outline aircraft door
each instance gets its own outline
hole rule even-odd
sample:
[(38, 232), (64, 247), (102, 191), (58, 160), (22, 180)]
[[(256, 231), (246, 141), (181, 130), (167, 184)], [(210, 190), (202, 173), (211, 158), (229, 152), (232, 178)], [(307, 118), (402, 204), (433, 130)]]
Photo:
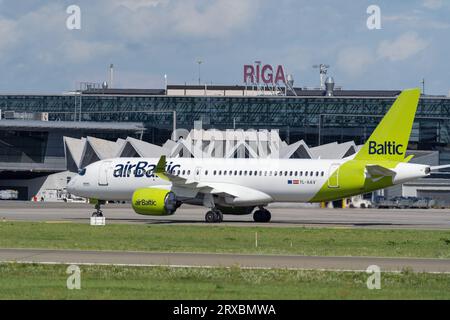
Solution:
[(331, 164), (328, 174), (328, 187), (331, 188), (339, 188), (339, 170), (340, 164), (336, 163), (337, 164)]
[(102, 163), (99, 169), (98, 176), (98, 185), (101, 186), (108, 186), (108, 174), (110, 170), (111, 164), (110, 160)]

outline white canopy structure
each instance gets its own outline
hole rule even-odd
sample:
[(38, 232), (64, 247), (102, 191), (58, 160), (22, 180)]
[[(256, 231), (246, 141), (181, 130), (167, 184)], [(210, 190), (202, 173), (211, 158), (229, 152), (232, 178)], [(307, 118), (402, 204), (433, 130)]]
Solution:
[(160, 146), (130, 137), (124, 140), (110, 141), (92, 137), (77, 139), (64, 136), (65, 153), (67, 169), (74, 172), (96, 161), (116, 157), (153, 157), (157, 158), (163, 155), (174, 158), (179, 157), (228, 158), (303, 158), (312, 159), (343, 158), (353, 154), (359, 149), (353, 141), (342, 143), (331, 143), (311, 148), (302, 140), (289, 144), (281, 140), (277, 130), (249, 130), (245, 131), (241, 129), (224, 131), (216, 130), (206, 130), (192, 129), (185, 138), (180, 137), (177, 141), (169, 140)]

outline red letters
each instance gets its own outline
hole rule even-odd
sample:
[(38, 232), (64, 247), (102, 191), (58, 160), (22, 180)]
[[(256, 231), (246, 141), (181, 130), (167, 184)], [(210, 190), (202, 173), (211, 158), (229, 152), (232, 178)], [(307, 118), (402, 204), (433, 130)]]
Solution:
[(244, 65), (244, 83), (253, 83), (255, 79), (254, 78), (254, 73), (255, 71), (253, 66), (251, 65)]
[(257, 66), (250, 65), (244, 65), (244, 83), (249, 84), (259, 84), (261, 80), (263, 84), (272, 84), (285, 83), (285, 77), (284, 70), (282, 65), (278, 65), (276, 71), (275, 77), (274, 79), (273, 66), (266, 64), (261, 67), (258, 62)]

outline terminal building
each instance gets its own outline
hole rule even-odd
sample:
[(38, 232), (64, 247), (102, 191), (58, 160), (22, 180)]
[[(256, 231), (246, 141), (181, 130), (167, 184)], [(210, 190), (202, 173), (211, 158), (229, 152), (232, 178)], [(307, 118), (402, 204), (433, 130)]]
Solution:
[[(11, 189), (19, 191), (19, 199), (46, 198), (45, 194), (52, 194), (51, 198), (62, 199), (66, 182), (77, 168), (104, 157), (125, 155), (130, 156), (147, 156), (158, 153), (163, 147), (172, 152), (172, 156), (195, 156), (188, 150), (178, 147), (186, 137), (180, 133), (182, 129), (189, 133), (200, 121), (202, 129), (239, 132), (276, 132), (280, 146), (278, 150), (281, 157), (316, 158), (332, 154), (349, 155), (364, 143), (399, 94), (400, 90), (385, 91), (375, 90), (345, 90), (336, 87), (330, 78), (324, 89), (286, 88), (264, 88), (251, 86), (185, 85), (169, 85), (162, 89), (118, 89), (103, 87), (89, 87), (77, 91), (60, 94), (0, 94), (0, 190)], [(407, 152), (416, 155), (415, 162), (436, 165), (450, 163), (450, 97), (422, 95), (419, 104)], [(426, 196), (450, 201), (450, 173), (444, 172), (386, 191), (388, 196)], [(269, 156), (245, 148), (231, 156), (238, 157)], [(207, 144), (203, 144), (201, 156), (215, 156), (206, 152)], [(251, 146), (251, 138), (244, 138), (243, 143)]]

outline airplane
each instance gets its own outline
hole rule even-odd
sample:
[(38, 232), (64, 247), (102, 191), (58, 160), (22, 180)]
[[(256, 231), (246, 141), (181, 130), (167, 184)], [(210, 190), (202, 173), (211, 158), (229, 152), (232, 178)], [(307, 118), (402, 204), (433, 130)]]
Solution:
[(108, 201), (131, 201), (132, 207), (137, 214), (159, 216), (172, 215), (183, 203), (208, 207), (205, 217), (206, 223), (223, 222), (223, 214), (253, 214), (254, 222), (269, 222), (272, 216), (266, 206), (273, 202), (317, 202), (332, 201), (370, 192), (406, 182), (412, 180), (429, 176), (432, 171), (450, 167), (450, 165), (436, 166), (408, 163), (413, 156), (405, 157), (409, 139), (420, 95), (420, 88), (405, 90), (401, 93), (366, 142), (357, 153), (342, 159), (228, 159), (206, 158), (178, 158), (166, 159), (166, 155), (159, 158), (118, 158), (102, 160), (82, 168), (76, 176), (70, 180), (67, 189), (69, 193), (91, 199), (91, 203), (95, 203), (96, 212), (92, 216), (102, 216), (100, 205)]

